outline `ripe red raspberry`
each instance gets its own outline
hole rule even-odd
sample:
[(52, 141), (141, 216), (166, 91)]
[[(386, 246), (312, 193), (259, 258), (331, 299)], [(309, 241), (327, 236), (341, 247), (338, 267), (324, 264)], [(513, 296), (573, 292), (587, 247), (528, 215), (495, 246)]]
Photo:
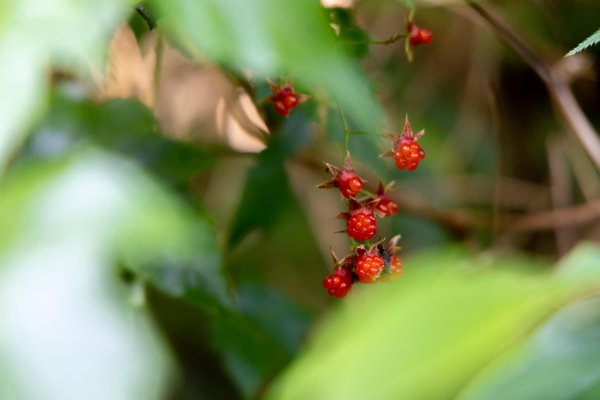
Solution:
[(345, 297), (351, 288), (352, 282), (352, 273), (347, 268), (337, 267), (334, 271), (334, 273), (329, 275), (324, 279), (323, 284), (324, 288), (328, 291), (329, 294), (338, 298), (342, 298)]
[(407, 22), (407, 31), (409, 35), (408, 39), (411, 46), (415, 46), (423, 44), (429, 44), (432, 40), (432, 32), (426, 29), (421, 28), (417, 27), (413, 22)]
[(347, 230), (347, 234), (354, 239), (358, 241), (365, 241), (371, 239), (377, 232), (376, 219), (372, 211), (364, 207), (363, 207), (349, 211), (346, 224)]
[(336, 182), (339, 187), (341, 193), (344, 197), (349, 198), (356, 196), (359, 193), (363, 186), (362, 181), (356, 174), (353, 170), (343, 169), (337, 178)]
[(376, 281), (379, 277), (384, 268), (385, 264), (384, 259), (380, 256), (374, 252), (370, 251), (359, 256), (356, 262), (355, 267), (355, 271), (360, 281), (366, 283), (372, 283)]
[(424, 151), (416, 141), (412, 138), (402, 138), (396, 145), (393, 151), (393, 155), (397, 168), (404, 169), (413, 170), (417, 168), (419, 162), (424, 159), (425, 155)]
[(420, 161), (425, 158), (425, 153), (417, 142), (420, 137), (424, 135), (424, 130), (422, 130), (416, 134), (414, 134), (407, 117), (401, 134), (389, 134), (392, 140), (392, 150), (380, 155), (380, 157), (390, 157), (394, 158), (397, 168), (412, 170), (416, 169)]

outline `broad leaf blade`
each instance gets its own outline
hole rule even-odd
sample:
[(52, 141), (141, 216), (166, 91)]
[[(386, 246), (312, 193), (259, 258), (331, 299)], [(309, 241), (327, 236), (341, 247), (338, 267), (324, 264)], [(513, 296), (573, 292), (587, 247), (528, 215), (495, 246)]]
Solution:
[(131, 10), (129, 0), (107, 0), (100, 4), (93, 0), (46, 0), (42, 2), (30, 0), (9, 0), (3, 3), (0, 15), (0, 107), (3, 111), (3, 116), (0, 120), (0, 169), (6, 164), (7, 159), (24, 138), (25, 133), (45, 106), (47, 86), (47, 76), (49, 67), (58, 66), (64, 70), (78, 74), (90, 75), (90, 65), (93, 65), (94, 73), (101, 72), (103, 68), (100, 64), (111, 34)]
[(290, 77), (306, 86), (325, 89), (333, 100), (337, 94), (347, 113), (352, 115), (364, 130), (378, 126), (382, 113), (372, 94), (367, 81), (356, 62), (349, 57), (338, 43), (323, 10), (317, 1), (307, 0), (286, 1), (274, 0), (208, 0), (199, 2), (190, 0), (154, 0), (163, 17), (159, 22), (159, 28), (167, 30), (189, 53), (199, 58), (205, 57), (233, 68), (238, 71), (251, 71), (253, 75), (267, 78)]
[(568, 307), (558, 313), (521, 344), (481, 373), (461, 394), (459, 398), (466, 400), (473, 399), (499, 399), (524, 400), (537, 398), (551, 400), (579, 398), (600, 383), (600, 299), (594, 298)]
[[(481, 266), (456, 254), (434, 253), (419, 260), (407, 261), (405, 277), (387, 286), (371, 287), (363, 292), (358, 287), (353, 296), (342, 304), (342, 308), (320, 330), (307, 350), (274, 387), (270, 397), (279, 399), (328, 398), (360, 399), (365, 397), (378, 398), (451, 398), (482, 368), (530, 331), (570, 298), (584, 294), (572, 280), (562, 279), (560, 275), (521, 273), (528, 269), (528, 261), (518, 262), (507, 260), (500, 264)], [(331, 376), (343, 376), (345, 385), (331, 385)], [(588, 284), (598, 288), (600, 282), (597, 276)]]

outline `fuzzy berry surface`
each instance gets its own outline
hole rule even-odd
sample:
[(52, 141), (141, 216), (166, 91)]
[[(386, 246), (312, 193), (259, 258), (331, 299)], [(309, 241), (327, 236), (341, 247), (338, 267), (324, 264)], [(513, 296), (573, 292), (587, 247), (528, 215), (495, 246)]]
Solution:
[(420, 161), (425, 158), (425, 152), (415, 140), (402, 140), (397, 143), (393, 151), (393, 155), (397, 168), (402, 169), (412, 170), (416, 169)]
[(324, 279), (323, 284), (324, 288), (328, 291), (329, 294), (338, 298), (342, 298), (346, 296), (351, 288), (352, 282), (352, 274), (350, 270), (343, 268), (339, 267), (334, 270), (334, 273), (329, 275)]
[(355, 271), (360, 281), (364, 283), (372, 283), (376, 281), (379, 277), (385, 266), (384, 259), (380, 256), (374, 253), (365, 253), (358, 258), (355, 264)]
[(377, 232), (376, 218), (373, 212), (367, 208), (363, 207), (358, 209), (350, 211), (346, 224), (347, 234), (352, 238), (358, 241), (365, 241), (374, 237)]
[(363, 186), (362, 180), (356, 174), (353, 170), (348, 170), (344, 169), (339, 175), (336, 180), (338, 186), (342, 195), (346, 198), (351, 198), (356, 196), (361, 190)]

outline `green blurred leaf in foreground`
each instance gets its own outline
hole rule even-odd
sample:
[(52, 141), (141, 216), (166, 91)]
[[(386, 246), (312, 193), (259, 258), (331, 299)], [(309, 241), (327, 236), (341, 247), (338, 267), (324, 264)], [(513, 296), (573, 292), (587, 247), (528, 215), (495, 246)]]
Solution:
[[(0, 9), (0, 107), (2, 114), (0, 121), (0, 170), (6, 164), (7, 158), (20, 142), (27, 129), (34, 123), (36, 114), (45, 106), (49, 66), (56, 66), (64, 71), (86, 74), (103, 72), (100, 63), (112, 33), (131, 11), (131, 0), (107, 0), (100, 2), (92, 0), (8, 0), (2, 2)], [(90, 66), (96, 70), (91, 71)]]
[[(521, 343), (482, 371), (461, 393), (460, 399), (509, 399), (514, 400), (540, 398), (551, 400), (580, 398), (593, 399), (600, 397), (600, 298), (596, 297), (571, 305), (560, 311)], [(561, 280), (570, 281), (579, 285), (596, 286), (600, 267), (600, 248), (592, 245), (581, 245), (560, 264), (557, 272)]]
[(275, 78), (291, 76), (296, 81), (310, 87), (323, 88), (333, 98), (337, 95), (347, 112), (366, 130), (372, 129), (378, 125), (382, 116), (382, 112), (371, 91), (367, 80), (357, 64), (336, 41), (334, 31), (329, 25), (325, 10), (321, 8), (318, 1), (308, 0), (283, 1), (279, 0), (207, 0), (199, 2), (192, 0), (153, 0), (153, 4), (158, 8), (163, 18), (159, 21), (159, 29), (165, 29), (190, 54), (197, 57), (206, 57), (213, 61), (221, 63), (238, 71), (250, 72), (255, 76)]
[[(226, 301), (224, 283), (205, 261), (219, 264), (210, 231), (203, 220), (195, 216), (180, 202), (155, 184), (136, 167), (118, 158), (88, 149), (53, 162), (33, 163), (13, 170), (0, 185), (0, 312), (0, 399), (94, 399), (129, 400), (135, 398), (162, 399), (171, 374), (168, 354), (145, 312), (127, 303), (125, 287), (118, 280), (118, 271), (112, 267), (116, 259), (122, 258), (142, 276), (147, 276), (159, 286), (174, 291), (205, 285), (207, 295)], [(159, 270), (145, 268), (151, 259), (171, 261), (169, 272), (175, 275), (175, 282), (165, 281)], [(186, 263), (204, 257), (201, 264)]]
[(137, 101), (130, 99), (113, 100), (105, 103), (98, 103), (72, 94), (77, 90), (65, 84), (53, 91), (51, 97), (51, 107), (47, 116), (32, 136), (22, 154), (21, 158), (56, 157), (72, 148), (90, 142), (114, 152), (118, 152), (144, 166), (163, 181), (170, 185), (185, 187), (193, 177), (211, 167), (218, 158), (217, 149), (202, 147), (166, 137), (159, 132), (155, 118), (149, 109)]
[[(585, 295), (600, 287), (598, 251), (575, 252), (573, 261), (567, 260), (556, 274), (521, 273), (528, 269), (527, 261), (504, 260), (494, 265), (481, 265), (482, 261), (473, 260), (456, 253), (434, 253), (406, 262), (406, 273), (403, 278), (388, 285), (369, 287), (363, 292), (359, 290), (343, 303), (317, 333), (303, 355), (288, 370), (274, 386), (269, 399), (451, 399), (483, 368), (530, 332), (561, 305)], [(572, 275), (569, 270), (580, 269)]]

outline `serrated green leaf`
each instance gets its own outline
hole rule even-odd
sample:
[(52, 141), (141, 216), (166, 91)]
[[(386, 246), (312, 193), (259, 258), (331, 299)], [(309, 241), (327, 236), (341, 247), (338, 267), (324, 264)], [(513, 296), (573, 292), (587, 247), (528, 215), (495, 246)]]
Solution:
[(87, 75), (100, 72), (104, 69), (101, 64), (108, 41), (118, 25), (123, 22), (131, 11), (129, 0), (107, 0), (100, 4), (93, 0), (46, 0), (42, 2), (31, 0), (10, 0), (3, 2), (0, 13), (0, 107), (4, 113), (0, 121), (0, 169), (4, 168), (8, 158), (23, 139), (25, 134), (45, 107), (48, 75), (51, 66), (56, 66), (65, 71)]
[(571, 56), (580, 52), (593, 45), (595, 45), (600, 42), (600, 29), (599, 29), (589, 37), (582, 42), (577, 46), (566, 54), (566, 56)]

